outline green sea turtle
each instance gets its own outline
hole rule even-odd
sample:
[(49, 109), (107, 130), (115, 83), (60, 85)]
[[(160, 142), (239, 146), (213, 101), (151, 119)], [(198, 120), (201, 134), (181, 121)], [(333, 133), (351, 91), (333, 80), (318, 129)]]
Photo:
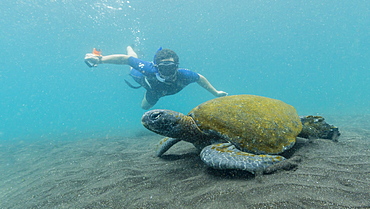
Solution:
[(253, 173), (259, 170), (263, 170), (274, 164), (286, 159), (282, 156), (276, 155), (289, 149), (295, 144), (297, 135), (302, 131), (302, 122), (294, 107), (278, 100), (260, 96), (248, 95), (235, 95), (213, 99), (201, 104), (196, 107), (187, 115), (177, 112), (169, 110), (158, 109), (149, 111), (144, 114), (142, 118), (142, 124), (148, 129), (156, 133), (167, 137), (160, 141), (157, 156), (161, 156), (171, 147), (178, 142), (183, 140), (191, 143), (201, 150), (200, 156), (202, 161), (209, 166), (218, 169), (239, 169), (248, 171)]

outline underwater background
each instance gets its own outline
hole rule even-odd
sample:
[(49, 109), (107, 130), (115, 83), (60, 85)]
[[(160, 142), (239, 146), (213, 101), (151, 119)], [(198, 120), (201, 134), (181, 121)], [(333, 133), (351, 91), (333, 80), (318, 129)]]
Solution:
[[(219, 90), (227, 91), (229, 95), (244, 94), (261, 95), (281, 100), (296, 107), (299, 115), (370, 115), (370, 26), (370, 2), (366, 0), (341, 1), (319, 0), (263, 0), (234, 1), (208, 0), (135, 0), (129, 1), (107, 0), (2, 0), (0, 4), (2, 16), (0, 20), (0, 47), (2, 55), (0, 61), (0, 140), (29, 140), (52, 137), (72, 138), (82, 136), (132, 135), (145, 131), (140, 122), (141, 116), (145, 111), (139, 108), (145, 89), (131, 89), (125, 84), (124, 79), (132, 80), (128, 74), (129, 66), (105, 65), (90, 69), (84, 62), (84, 55), (91, 52), (94, 47), (101, 49), (103, 55), (125, 53), (126, 46), (133, 45), (140, 58), (151, 61), (158, 47), (170, 48), (180, 56), (180, 66), (202, 74)], [(170, 109), (186, 113), (197, 105), (215, 97), (196, 84), (192, 84), (178, 94), (162, 98), (154, 107)]]

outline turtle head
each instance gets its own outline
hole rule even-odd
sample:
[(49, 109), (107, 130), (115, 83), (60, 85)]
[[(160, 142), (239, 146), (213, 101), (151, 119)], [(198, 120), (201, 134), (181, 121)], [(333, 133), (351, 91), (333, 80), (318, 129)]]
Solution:
[(201, 133), (199, 129), (192, 118), (181, 113), (169, 110), (161, 109), (156, 109), (146, 112), (142, 117), (142, 123), (144, 127), (158, 134), (169, 137), (176, 138), (183, 138), (186, 136), (191, 136), (197, 133)]

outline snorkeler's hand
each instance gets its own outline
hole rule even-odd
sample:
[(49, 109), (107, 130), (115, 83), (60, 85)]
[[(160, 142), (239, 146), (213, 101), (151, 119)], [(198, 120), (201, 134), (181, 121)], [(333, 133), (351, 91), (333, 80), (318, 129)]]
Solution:
[(90, 67), (97, 67), (99, 63), (100, 64), (101, 64), (101, 60), (102, 56), (98, 56), (91, 53), (89, 53), (85, 55), (85, 59), (84, 59), (86, 64)]
[(217, 91), (215, 95), (217, 97), (221, 97), (226, 96), (229, 94), (223, 91)]

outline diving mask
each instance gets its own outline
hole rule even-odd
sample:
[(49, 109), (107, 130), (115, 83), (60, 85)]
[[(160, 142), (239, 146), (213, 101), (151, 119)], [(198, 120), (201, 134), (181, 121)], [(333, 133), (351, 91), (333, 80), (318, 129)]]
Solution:
[(171, 61), (164, 61), (157, 64), (156, 65), (161, 76), (172, 76), (177, 73), (176, 72), (178, 67), (178, 63)]

